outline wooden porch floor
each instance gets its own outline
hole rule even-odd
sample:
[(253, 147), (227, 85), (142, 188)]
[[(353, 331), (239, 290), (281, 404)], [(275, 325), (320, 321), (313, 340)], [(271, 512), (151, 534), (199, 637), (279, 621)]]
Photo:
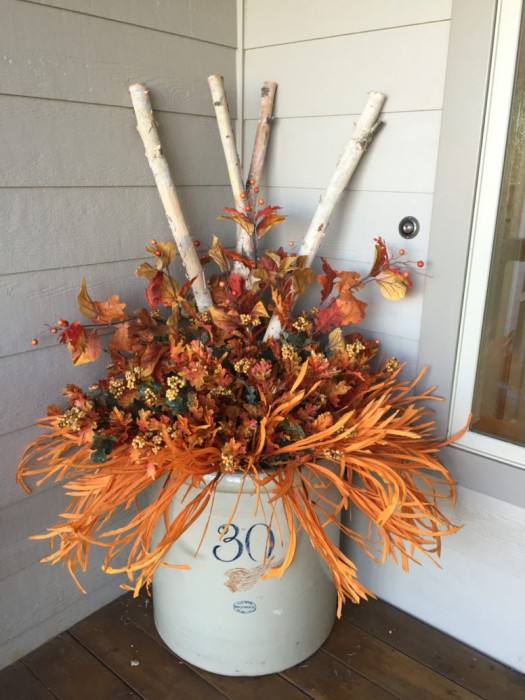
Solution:
[(17, 662), (0, 672), (0, 699), (5, 700), (103, 700), (117, 698), (141, 698), (145, 700), (301, 700), (379, 700), (395, 698), (406, 700), (440, 700), (444, 698), (502, 700), (525, 700), (525, 676), (502, 665), (381, 601), (372, 601), (356, 606), (348, 605), (323, 648), (303, 663), (282, 673), (255, 678), (220, 676), (194, 668), (174, 656), (164, 645), (157, 634), (153, 623), (152, 606), (144, 597), (134, 600), (126, 595), (98, 611)]

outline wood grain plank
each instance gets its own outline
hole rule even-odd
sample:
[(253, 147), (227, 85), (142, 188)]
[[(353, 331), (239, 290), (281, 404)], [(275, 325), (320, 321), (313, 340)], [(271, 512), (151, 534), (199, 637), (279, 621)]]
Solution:
[(236, 4), (235, 0), (192, 0), (188, 2), (173, 2), (173, 0), (157, 0), (153, 3), (146, 3), (142, 0), (81, 0), (30, 0), (32, 2), (73, 11), (137, 25), (233, 47), (237, 46)]
[[(225, 696), (192, 671), (187, 665), (176, 658), (160, 644), (155, 643), (147, 634), (127, 619), (126, 614), (127, 605), (119, 600), (101, 609), (70, 629), (69, 633), (115, 674), (125, 681), (138, 694), (150, 700), (175, 700), (182, 697), (197, 697), (203, 700), (216, 700)], [(130, 600), (126, 595), (126, 601), (132, 604)]]
[[(425, 193), (432, 193), (434, 184), (441, 116), (439, 111), (390, 113), (383, 120), (385, 125), (377, 135), (350, 184), (350, 190)], [(353, 126), (358, 115), (277, 119), (272, 131), (265, 181), (271, 183), (273, 187), (285, 187), (325, 189), (333, 173), (336, 164), (353, 131)], [(255, 120), (246, 120), (245, 147), (249, 153), (256, 124)]]
[(245, 28), (245, 48), (308, 40), (336, 35), (370, 31), (425, 22), (433, 22), (451, 18), (451, 0), (434, 0), (428, 3), (423, 3), (418, 0), (397, 0), (394, 4), (388, 0), (369, 0), (356, 10), (355, 5), (347, 0), (311, 0), (306, 6), (303, 0), (268, 0), (264, 3), (246, 3)]
[(489, 700), (520, 698), (525, 696), (525, 675), (511, 669), (476, 650), (471, 648), (400, 610), (380, 600), (372, 600), (357, 606), (345, 606), (342, 617), (356, 626), (458, 684)]
[[(281, 673), (280, 675), (317, 700), (346, 700), (353, 697), (363, 700), (388, 700), (396, 697), (336, 660), (335, 658), (321, 650), (302, 663)], [(338, 621), (336, 625), (342, 624)]]
[[(156, 188), (152, 183), (151, 187), (61, 187), (23, 188), (9, 187), (0, 190), (0, 206), (5, 222), (1, 242), (10, 255), (0, 257), (0, 275), (134, 259), (146, 255), (144, 248), (152, 237), (158, 240), (171, 240), (171, 232)], [(217, 222), (216, 217), (225, 206), (231, 206), (231, 188), (227, 186), (178, 187), (177, 191), (190, 231), (195, 238), (201, 241), (202, 249), (211, 243), (213, 234), (220, 235), (225, 244), (233, 243), (235, 234), (229, 222)], [(130, 151), (135, 145), (140, 154), (140, 148), (135, 139), (127, 145)]]
[(91, 700), (95, 698), (114, 698), (118, 697), (135, 698), (145, 697), (134, 693), (131, 688), (105, 667), (70, 636), (66, 633), (59, 635), (24, 658), (23, 663), (45, 684), (52, 688), (55, 695), (62, 700)]
[(336, 626), (323, 648), (340, 661), (363, 675), (395, 695), (401, 700), (412, 700), (416, 698), (425, 698), (425, 700), (441, 700), (445, 697), (466, 700), (473, 700), (479, 696), (464, 689), (435, 672), (419, 664), (414, 660), (349, 623)]
[[(136, 128), (135, 116), (132, 109), (0, 95), (0, 119), (5, 126), (0, 133), (0, 150), (3, 155), (3, 167), (0, 173), (0, 187), (101, 186), (151, 186), (153, 181)], [(163, 147), (177, 185), (228, 185), (228, 177), (215, 120), (209, 117), (159, 112), (157, 118)], [(156, 107), (156, 93), (152, 92), (152, 103)]]
[[(274, 114), (278, 118), (359, 113), (365, 104), (367, 92), (372, 89), (380, 90), (388, 96), (383, 113), (403, 111), (442, 109), (449, 30), (449, 22), (400, 27), (383, 31), (327, 38), (250, 50), (245, 52), (244, 95), (246, 107), (245, 115), (249, 120), (258, 118), (259, 87), (267, 77), (271, 65), (272, 78), (278, 85)], [(304, 76), (308, 76), (308, 83), (315, 86), (315, 90), (306, 88)], [(352, 69), (359, 64), (360, 70)]]
[(51, 700), (57, 697), (20, 662), (16, 662), (0, 672), (0, 697), (4, 700)]
[(1, 93), (126, 107), (130, 105), (128, 88), (131, 83), (144, 82), (155, 93), (157, 110), (214, 116), (214, 110), (206, 78), (211, 73), (219, 73), (224, 76), (232, 112), (236, 113), (235, 49), (86, 15), (15, 0), (0, 0), (2, 55)]
[[(272, 675), (253, 677), (231, 676), (224, 676), (208, 672), (188, 664), (191, 668), (212, 685), (226, 695), (231, 700), (244, 700), (248, 698), (252, 700), (268, 700), (268, 698), (279, 698), (279, 700), (304, 700), (308, 697), (316, 697), (304, 692), (277, 675)], [(164, 644), (156, 630), (153, 617), (153, 607), (150, 599), (142, 595), (138, 599), (134, 600), (127, 609), (126, 615), (130, 621), (146, 632), (149, 636), (160, 644)]]

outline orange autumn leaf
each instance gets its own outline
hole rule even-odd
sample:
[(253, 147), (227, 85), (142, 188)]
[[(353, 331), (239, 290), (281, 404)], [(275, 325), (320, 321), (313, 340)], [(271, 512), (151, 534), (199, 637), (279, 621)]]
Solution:
[(338, 297), (335, 301), (341, 315), (341, 324), (343, 325), (358, 324), (365, 316), (366, 303), (358, 299), (352, 293), (347, 293), (344, 298)]
[(109, 344), (109, 349), (114, 352), (118, 352), (122, 351), (127, 352), (131, 352), (133, 348), (129, 334), (129, 322), (125, 322), (117, 325), (114, 333)]
[(99, 337), (96, 330), (87, 328), (75, 321), (60, 334), (60, 343), (67, 343), (72, 359), (74, 365), (78, 365), (87, 363), (97, 359), (102, 350)]
[(233, 221), (250, 234), (252, 234), (254, 230), (254, 225), (245, 214), (233, 208), (226, 207), (223, 209), (228, 215), (221, 215), (217, 216), (217, 219), (225, 220), (229, 220)]
[(83, 277), (77, 300), (80, 312), (88, 318), (94, 323), (103, 324), (109, 324), (113, 322), (127, 320), (128, 316), (124, 313), (125, 303), (119, 303), (119, 295), (111, 295), (106, 300), (100, 301), (96, 301), (92, 300), (87, 290), (86, 279)]
[(213, 239), (212, 246), (209, 250), (209, 255), (212, 260), (216, 263), (223, 273), (228, 272), (230, 268), (230, 264), (225, 252), (220, 243), (218, 237), (214, 236)]

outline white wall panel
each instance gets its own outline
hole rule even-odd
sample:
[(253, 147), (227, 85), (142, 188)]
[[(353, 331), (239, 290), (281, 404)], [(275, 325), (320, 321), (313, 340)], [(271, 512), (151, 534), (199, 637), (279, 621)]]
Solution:
[[(434, 185), (441, 115), (440, 111), (393, 113), (384, 116), (384, 126), (378, 133), (350, 184), (350, 189), (396, 192), (432, 193)], [(275, 187), (288, 187), (325, 189), (335, 169), (336, 164), (353, 132), (354, 122), (358, 115), (277, 119), (272, 131), (269, 162), (263, 181)], [(246, 151), (251, 148), (256, 122), (249, 119), (246, 124)]]
[(379, 90), (388, 96), (384, 112), (440, 109), (443, 96), (449, 28), (449, 21), (418, 26), (406, 26), (373, 33), (355, 34), (249, 50), (245, 54), (245, 70), (249, 78), (245, 85), (246, 118), (258, 118), (258, 91), (264, 80), (270, 79), (278, 83), (278, 87), (274, 114), (278, 117), (329, 115), (359, 113), (366, 103), (368, 90)]
[[(522, 545), (525, 537), (525, 510), (467, 489), (459, 488), (457, 507), (447, 513), (454, 523), (464, 523), (465, 527), (456, 534), (444, 539), (439, 568), (424, 558), (421, 566), (412, 565), (408, 574), (391, 562), (378, 566), (355, 546), (348, 547), (348, 554), (358, 566), (360, 580), (381, 598), (403, 609), (472, 646), (525, 672), (525, 651), (522, 621), (525, 617), (525, 600), (523, 596), (523, 577), (525, 570), (525, 551)], [(354, 527), (363, 532), (367, 526), (360, 514), (354, 513)]]
[(249, 48), (316, 39), (322, 37), (381, 30), (387, 28), (438, 21), (450, 18), (452, 0), (373, 0), (357, 3), (346, 0), (268, 0), (262, 3), (257, 0), (245, 0), (245, 47)]

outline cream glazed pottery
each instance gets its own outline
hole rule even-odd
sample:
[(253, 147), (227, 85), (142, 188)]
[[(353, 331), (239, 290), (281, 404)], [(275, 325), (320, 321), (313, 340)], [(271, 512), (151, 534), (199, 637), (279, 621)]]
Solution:
[[(165, 559), (166, 563), (190, 565), (189, 571), (160, 566), (153, 576), (153, 600), (155, 624), (162, 639), (181, 658), (207, 671), (225, 675), (255, 676), (278, 672), (295, 665), (312, 655), (326, 640), (334, 624), (336, 609), (336, 590), (328, 568), (311, 544), (308, 536), (302, 529), (298, 530), (296, 555), (282, 578), (262, 579), (268, 568), (283, 563), (288, 539), (288, 529), (280, 500), (274, 504), (275, 514), (271, 523), (270, 493), (261, 492), (259, 507), (254, 515), (256, 501), (251, 478), (246, 478), (232, 521), (228, 524), (242, 485), (242, 474), (224, 474), (218, 485), (213, 503), (171, 548)], [(170, 521), (180, 512), (183, 489), (170, 506)], [(337, 542), (340, 534), (337, 526), (331, 525), (328, 534)], [(157, 525), (156, 538), (161, 534), (164, 523)], [(192, 491), (185, 497), (185, 505), (196, 492)], [(198, 550), (207, 520), (206, 533)]]

